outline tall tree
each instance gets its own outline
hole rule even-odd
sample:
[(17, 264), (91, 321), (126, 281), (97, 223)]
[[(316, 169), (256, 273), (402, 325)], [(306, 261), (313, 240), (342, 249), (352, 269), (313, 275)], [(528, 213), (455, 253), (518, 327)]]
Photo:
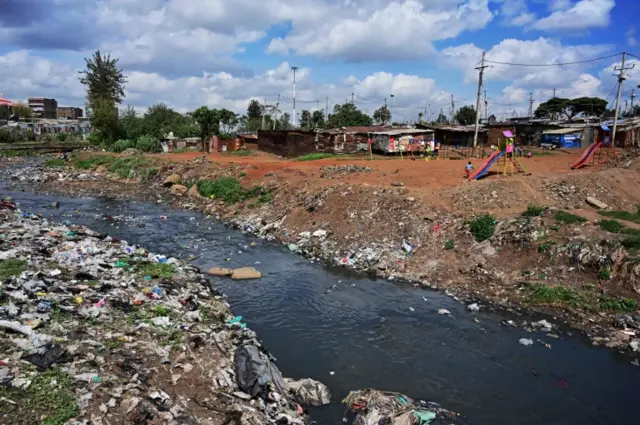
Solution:
[(283, 113), (278, 121), (278, 126), (280, 130), (287, 130), (291, 128), (290, 121), (290, 114), (285, 112), (286, 113)]
[(469, 105), (461, 107), (456, 113), (455, 116), (455, 120), (461, 125), (469, 125), (475, 123), (476, 117), (476, 111), (474, 107)]
[(261, 118), (262, 114), (262, 107), (260, 103), (256, 99), (252, 99), (249, 103), (247, 110), (247, 114), (246, 116), (248, 120)]
[(221, 131), (226, 134), (230, 134), (233, 129), (237, 126), (239, 122), (239, 118), (237, 114), (227, 109), (219, 109), (218, 112), (218, 116), (222, 127)]
[(312, 121), (315, 128), (323, 128), (325, 125), (324, 115), (322, 111), (317, 110), (313, 112), (312, 117)]
[(436, 123), (441, 124), (443, 124), (447, 122), (447, 118), (442, 111), (441, 111), (438, 116)]
[(117, 67), (118, 59), (113, 58), (109, 55), (102, 55), (98, 49), (91, 58), (85, 58), (86, 69), (80, 72), (79, 80), (85, 86), (87, 93), (87, 102), (92, 114), (92, 125), (103, 142), (110, 143), (114, 141), (118, 131), (118, 117), (117, 106), (123, 100), (126, 80), (122, 70)]
[(328, 127), (332, 128), (350, 126), (371, 126), (373, 122), (372, 118), (358, 109), (354, 104), (348, 103), (341, 105), (335, 104), (333, 114), (329, 115), (327, 122)]
[(311, 129), (315, 126), (314, 125), (311, 112), (308, 110), (302, 110), (300, 117), (300, 123), (299, 123), (301, 128), (307, 130)]
[(163, 103), (158, 103), (149, 107), (144, 115), (144, 132), (151, 135), (158, 139), (162, 139), (172, 130), (177, 121), (181, 118), (181, 114), (175, 111)]
[(142, 118), (138, 116), (135, 110), (132, 106), (128, 106), (126, 110), (121, 111), (119, 119), (120, 136), (125, 139), (132, 140), (136, 140), (144, 134), (144, 122)]
[(200, 137), (202, 141), (202, 152), (208, 152), (209, 141), (213, 134), (219, 134), (219, 123), (220, 121), (218, 111), (214, 109), (210, 109), (206, 106), (202, 106), (191, 113), (200, 129)]
[(607, 101), (603, 99), (595, 97), (583, 97), (571, 99), (556, 97), (540, 104), (533, 115), (537, 118), (548, 118), (550, 119), (565, 118), (570, 121), (577, 115), (581, 113), (590, 116), (600, 116), (606, 112)]
[(385, 125), (389, 122), (391, 121), (392, 117), (391, 113), (387, 106), (383, 105), (375, 111), (373, 115), (373, 119), (379, 124)]
[(421, 124), (423, 123), (423, 116), (424, 116), (423, 112), (419, 112), (418, 115), (420, 125)]

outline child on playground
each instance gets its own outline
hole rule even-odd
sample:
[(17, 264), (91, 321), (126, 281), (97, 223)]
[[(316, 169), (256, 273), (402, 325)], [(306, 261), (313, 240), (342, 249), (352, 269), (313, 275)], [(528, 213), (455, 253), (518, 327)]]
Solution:
[(470, 160), (466, 166), (465, 165), (465, 170), (467, 178), (468, 178), (471, 176), (471, 172), (473, 169), (473, 167)]

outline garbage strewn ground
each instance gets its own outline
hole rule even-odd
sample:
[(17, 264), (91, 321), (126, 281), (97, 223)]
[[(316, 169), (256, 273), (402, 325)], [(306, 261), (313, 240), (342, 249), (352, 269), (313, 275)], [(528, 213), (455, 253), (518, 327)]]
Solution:
[(343, 401), (347, 409), (347, 413), (344, 421), (356, 425), (377, 425), (381, 424), (390, 425), (461, 425), (468, 422), (458, 414), (442, 407), (436, 403), (414, 400), (407, 396), (399, 393), (381, 391), (373, 389), (351, 391)]
[(35, 214), (18, 210), (13, 203), (5, 201), (0, 205), (0, 423), (61, 425), (66, 423), (99, 425), (132, 424), (302, 424), (306, 422), (304, 406), (328, 404), (331, 394), (321, 383), (311, 380), (292, 381), (284, 378), (254, 333), (246, 327), (241, 317), (235, 317), (225, 299), (197, 269), (179, 260), (151, 253), (142, 248), (83, 227), (51, 223)]

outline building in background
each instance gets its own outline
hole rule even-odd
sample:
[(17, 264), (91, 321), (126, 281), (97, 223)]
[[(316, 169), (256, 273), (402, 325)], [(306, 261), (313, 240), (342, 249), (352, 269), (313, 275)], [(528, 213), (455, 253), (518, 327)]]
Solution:
[(83, 117), (83, 112), (82, 108), (74, 107), (57, 107), (57, 118), (62, 119), (60, 118), (73, 119), (78, 119)]
[(57, 102), (55, 99), (43, 98), (28, 98), (28, 105), (32, 112), (34, 118), (38, 118), (57, 119)]

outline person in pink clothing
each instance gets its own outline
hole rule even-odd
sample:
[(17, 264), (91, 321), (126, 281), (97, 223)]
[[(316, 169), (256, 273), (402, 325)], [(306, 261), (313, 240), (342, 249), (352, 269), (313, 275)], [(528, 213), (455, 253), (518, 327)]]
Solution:
[(514, 145), (512, 141), (510, 141), (507, 144), (506, 149), (507, 157), (512, 159), (514, 150)]

